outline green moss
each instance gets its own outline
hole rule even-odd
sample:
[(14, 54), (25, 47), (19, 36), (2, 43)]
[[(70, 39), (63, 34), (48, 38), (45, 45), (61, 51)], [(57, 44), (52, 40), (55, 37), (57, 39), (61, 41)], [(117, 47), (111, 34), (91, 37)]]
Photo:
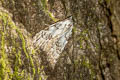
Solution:
[(26, 49), (26, 43), (23, 35), (17, 27), (12, 23), (10, 23), (11, 26), (15, 29), (16, 29), (17, 32), (19, 36), (22, 41), (22, 47), (25, 54), (28, 60), (30, 60), (30, 63), (32, 67), (33, 75), (35, 74), (35, 69), (33, 60), (31, 56), (32, 55), (29, 55)]
[[(12, 20), (8, 15), (7, 13), (0, 11), (0, 19), (3, 23), (2, 24), (4, 25), (1, 25), (3, 29), (3, 31), (1, 31), (2, 36), (1, 39), (1, 45), (0, 56), (1, 54), (0, 64), (1, 68), (0, 66), (0, 80), (6, 80), (10, 79), (9, 80), (13, 79), (18, 80), (22, 80), (24, 77), (25, 72), (24, 70), (20, 71), (20, 67), (22, 64), (21, 57), (21, 53), (22, 53), (20, 48), (18, 49), (17, 49), (13, 46), (19, 47), (20, 45), (15, 42), (15, 39), (12, 39), (13, 44), (12, 48), (12, 52), (14, 53), (16, 58), (15, 61), (14, 70), (13, 74), (11, 73), (10, 72), (9, 63), (7, 59), (8, 59), (6, 54), (5, 53), (5, 31), (6, 27), (9, 27), (11, 29), (17, 30), (16, 31), (18, 34), (22, 42), (22, 48), (24, 52), (26, 57), (27, 57), (28, 61), (31, 61), (28, 63), (30, 63), (33, 74), (32, 78), (33, 77), (34, 77), (36, 71), (33, 60), (30, 54), (27, 52), (26, 47), (26, 43), (23, 35), (17, 27), (12, 21)], [(31, 52), (35, 52), (34, 50)], [(19, 52), (16, 52), (17, 51)]]
[(75, 34), (76, 31), (76, 27), (74, 26), (72, 30)]
[(16, 57), (17, 57), (18, 60), (18, 64), (21, 65), (22, 65), (21, 56), (21, 51), (19, 51)]
[[(21, 73), (19, 69), (22, 63), (21, 62), (21, 58), (20, 60), (21, 55), (20, 52), (21, 54), (20, 50), (17, 55), (17, 52), (15, 55), (16, 57), (15, 64), (14, 68), (15, 66), (13, 76), (15, 80), (21, 80), (25, 77), (24, 76), (20, 74), (24, 73), (22, 71)], [(14, 49), (14, 53), (15, 51), (17, 49)]]
[(21, 32), (17, 29), (15, 30), (18, 32), (19, 36), (22, 41), (22, 47), (27, 58), (29, 59), (28, 53), (27, 53), (25, 41), (23, 36)]
[(56, 22), (58, 21), (59, 20), (55, 18), (50, 11), (46, 11), (51, 19), (55, 22)]
[[(6, 14), (3, 16), (0, 15), (0, 19), (2, 19), (2, 21), (1, 21), (3, 25), (2, 24), (3, 28), (1, 29), (3, 29), (1, 33), (2, 38), (1, 41), (1, 49), (0, 56), (1, 54), (0, 65), (1, 65), (0, 70), (0, 79), (2, 80), (2, 79), (6, 80), (10, 77), (8, 77), (8, 72), (9, 74), (10, 70), (8, 63), (9, 65), (7, 58), (7, 56), (5, 52), (5, 28), (7, 24), (7, 18), (4, 16), (8, 16)], [(0, 12), (0, 14), (1, 14), (1, 13)]]
[(31, 56), (31, 55), (28, 54), (26, 48), (26, 43), (24, 37), (20, 31), (16, 28), (16, 32), (17, 31), (19, 35), (21, 40), (22, 40), (22, 47), (25, 54), (27, 58), (30, 62), (30, 64), (32, 68), (33, 74), (33, 78), (35, 73), (35, 68), (33, 60)]
[(42, 4), (42, 6), (45, 10), (49, 9), (47, 7), (47, 0), (41, 0)]
[(107, 4), (110, 4), (110, 1), (112, 0), (105, 0)]
[[(80, 49), (82, 49), (84, 48), (82, 47), (86, 45), (83, 45), (83, 43), (85, 40), (89, 40), (88, 36), (86, 36), (88, 33), (88, 29), (84, 29), (86, 30), (83, 30), (77, 38), (77, 42), (79, 39), (80, 45)], [(87, 45), (88, 48), (91, 46)]]
[(55, 18), (50, 11), (49, 12), (47, 0), (41, 0), (42, 4), (42, 6), (44, 9), (45, 13), (47, 13), (51, 19), (55, 22), (57, 22), (59, 20)]
[(42, 80), (42, 77), (39, 77), (39, 80)]
[(33, 75), (34, 77), (36, 69), (35, 68), (32, 57), (30, 55), (30, 63), (32, 67)]
[(91, 65), (89, 59), (84, 56), (83, 57), (83, 62), (80, 64), (82, 65), (89, 69), (91, 77), (90, 80), (93, 80), (93, 78), (95, 75), (94, 68), (93, 70), (92, 63)]

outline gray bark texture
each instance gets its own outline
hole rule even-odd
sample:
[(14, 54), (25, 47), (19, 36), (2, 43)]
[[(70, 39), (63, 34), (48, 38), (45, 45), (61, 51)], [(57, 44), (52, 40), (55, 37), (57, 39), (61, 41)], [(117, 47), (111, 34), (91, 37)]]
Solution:
[[(119, 80), (120, 78), (120, 0), (0, 0), (0, 80)], [(60, 21), (63, 21), (72, 15), (73, 23), (72, 35), (70, 38), (62, 53), (61, 53), (53, 69), (50, 64), (47, 60), (46, 52), (39, 48), (35, 49), (37, 48), (33, 45), (33, 38), (36, 34), (42, 30), (46, 29), (52, 24)]]

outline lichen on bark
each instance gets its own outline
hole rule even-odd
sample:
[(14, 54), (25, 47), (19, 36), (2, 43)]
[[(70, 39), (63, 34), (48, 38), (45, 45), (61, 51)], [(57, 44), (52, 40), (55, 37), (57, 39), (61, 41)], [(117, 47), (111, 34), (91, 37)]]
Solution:
[[(37, 54), (32, 46), (31, 41), (30, 36), (25, 34), (24, 30), (21, 30), (19, 27), (19, 25), (15, 26), (17, 25), (13, 22), (11, 17), (12, 17), (8, 11), (1, 7), (0, 8), (0, 43), (1, 41), (0, 46), (0, 58), (1, 56), (0, 61), (0, 79), (3, 80), (11, 80), (13, 79), (18, 80), (22, 80), (20, 79), (25, 80), (30, 79), (41, 78), (41, 76), (44, 80), (44, 76), (42, 76), (45, 73), (41, 71), (40, 73), (38, 70), (38, 66), (40, 67), (41, 66), (39, 62), (37, 63), (36, 63), (37, 65), (35, 65), (35, 62), (38, 60), (37, 57), (38, 54)], [(39, 75), (38, 76), (38, 77), (35, 76)], [(35, 53), (32, 52), (34, 51)], [(29, 45), (30, 43), (31, 45)], [(40, 68), (39, 69), (40, 71)]]

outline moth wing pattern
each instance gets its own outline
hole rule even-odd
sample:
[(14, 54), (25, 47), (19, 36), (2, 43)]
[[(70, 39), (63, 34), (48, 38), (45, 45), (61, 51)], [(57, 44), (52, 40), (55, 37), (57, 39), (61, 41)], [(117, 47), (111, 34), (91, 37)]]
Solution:
[(46, 52), (44, 53), (48, 56), (45, 57), (47, 57), (47, 61), (50, 63), (53, 68), (54, 68), (55, 64), (56, 64), (57, 60), (64, 49), (66, 44), (68, 43), (68, 39), (71, 37), (73, 25), (72, 17), (70, 17), (66, 19), (65, 20), (57, 22), (53, 24), (48, 27), (48, 30), (42, 30), (33, 37), (33, 43), (36, 48), (41, 49)]

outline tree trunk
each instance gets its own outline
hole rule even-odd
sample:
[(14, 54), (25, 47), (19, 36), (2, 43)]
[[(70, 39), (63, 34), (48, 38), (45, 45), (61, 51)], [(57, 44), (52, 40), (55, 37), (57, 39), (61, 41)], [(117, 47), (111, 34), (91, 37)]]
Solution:
[[(120, 76), (120, 8), (119, 10), (120, 4), (120, 0), (0, 0), (0, 80), (29, 80), (27, 79), (34, 80), (71, 80), (119, 80)], [(49, 58), (43, 54), (47, 53), (40, 49), (40, 47), (36, 48), (33, 43), (35, 35), (42, 30), (46, 30), (51, 24), (68, 19), (72, 15), (73, 24), (72, 37), (70, 37), (67, 44), (57, 60), (53, 69), (49, 64), (50, 62), (45, 60)]]

